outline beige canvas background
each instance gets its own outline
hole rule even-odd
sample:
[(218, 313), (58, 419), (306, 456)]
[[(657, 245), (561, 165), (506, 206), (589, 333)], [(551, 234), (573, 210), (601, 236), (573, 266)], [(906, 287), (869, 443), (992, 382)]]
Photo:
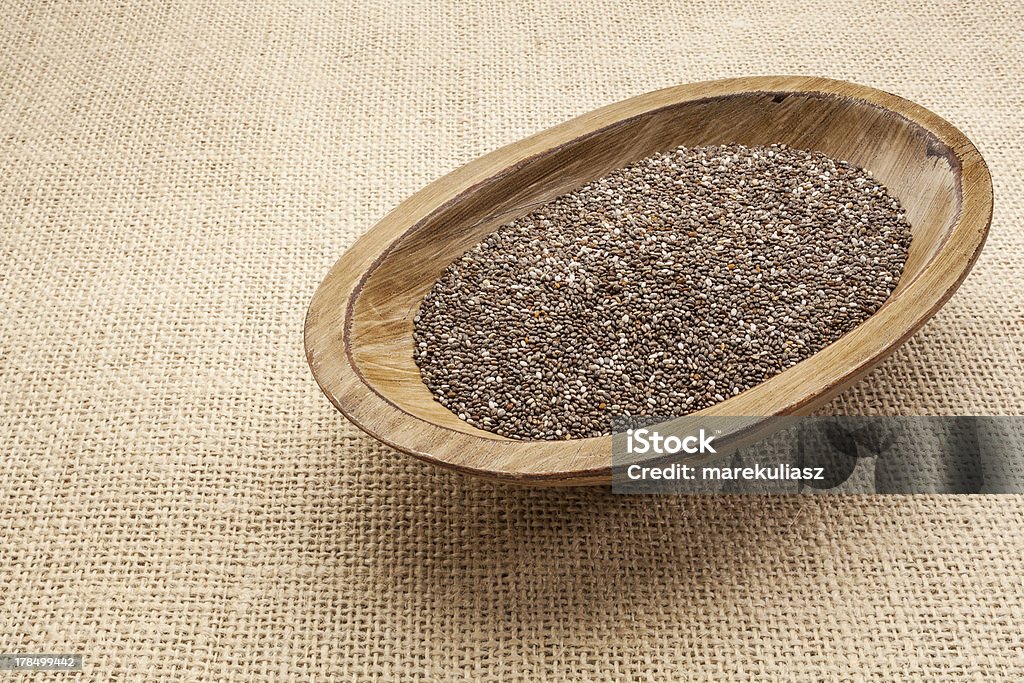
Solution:
[(956, 297), (906, 346), (830, 409), (856, 412), (1022, 413), (1024, 324), (1024, 84), (1024, 8), (1020, 2), (550, 2), (440, 3), (398, 3), (2, 3), (0, 18), (0, 652), (84, 652), (87, 680), (512, 680), (1017, 681), (1024, 677), (1024, 506), (1020, 497), (797, 498), (621, 498), (602, 490), (532, 490), (498, 486), (432, 469), (382, 447), (345, 422), (315, 388), (302, 357), (301, 330), (305, 306), (332, 262), (386, 211), (429, 181), (478, 155), (603, 104), (679, 82), (749, 74), (804, 73), (854, 80), (914, 99), (959, 125), (985, 154), (996, 182), (995, 216), (988, 248)]

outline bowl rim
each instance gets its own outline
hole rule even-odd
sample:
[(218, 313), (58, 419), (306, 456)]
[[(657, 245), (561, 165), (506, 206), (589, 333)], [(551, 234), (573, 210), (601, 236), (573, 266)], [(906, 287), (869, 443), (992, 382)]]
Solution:
[[(425, 186), (396, 207), (361, 237), (337, 260), (314, 293), (305, 318), (304, 342), (308, 364), (317, 384), (333, 405), (358, 427), (388, 446), (440, 466), (494, 479), (541, 484), (585, 484), (611, 481), (611, 436), (555, 441), (526, 441), (461, 432), (408, 413), (366, 382), (353, 358), (348, 338), (355, 300), (371, 272), (405, 236), (439, 210), (457, 201), (484, 183), (539, 156), (634, 118), (687, 103), (751, 94), (794, 94), (841, 97), (884, 109), (931, 134), (951, 150), (949, 160), (959, 184), (956, 189), (959, 209), (954, 225), (931, 258), (899, 294), (853, 330), (815, 354), (741, 394), (691, 415), (746, 415), (735, 407), (753, 394), (776, 397), (769, 415), (795, 415), (841, 391), (905, 341), (952, 296), (975, 262), (985, 242), (992, 217), (993, 193), (990, 171), (973, 143), (952, 124), (920, 105), (885, 91), (845, 81), (807, 76), (754, 76), (683, 84), (651, 92), (604, 106), (481, 156)], [(796, 374), (816, 377), (815, 390), (796, 394), (781, 390)], [(856, 349), (856, 363), (833, 363), (839, 358), (850, 358), (849, 350)], [(838, 373), (826, 371), (835, 364), (851, 368)], [(936, 267), (936, 261), (943, 257), (954, 267)], [(594, 466), (596, 453), (604, 453), (604, 464)], [(779, 400), (776, 395), (797, 396)]]

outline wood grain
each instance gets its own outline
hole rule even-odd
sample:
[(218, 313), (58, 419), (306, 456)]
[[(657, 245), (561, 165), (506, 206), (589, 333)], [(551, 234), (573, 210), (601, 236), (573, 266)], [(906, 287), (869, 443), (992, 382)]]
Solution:
[(638, 159), (679, 146), (737, 143), (748, 145), (779, 143), (822, 152), (870, 170), (905, 206), (914, 237), (904, 275), (890, 300), (863, 324), (810, 358), (755, 387), (699, 413), (706, 415), (765, 416), (804, 414), (827, 401), (898, 347), (951, 296), (979, 255), (992, 217), (992, 186), (988, 169), (974, 145), (955, 127), (921, 106), (879, 90), (845, 82), (811, 77), (780, 76), (731, 79), (671, 87), (604, 107), (488, 154), (439, 179), (407, 199), (356, 242), (333, 267), (312, 298), (305, 325), (305, 351), (314, 377), (329, 400), (356, 425), (390, 446), (439, 465), (493, 478), (548, 485), (594, 484), (610, 481), (611, 436), (555, 442), (511, 440), (471, 427), (434, 400), (413, 362), (412, 320), (421, 301), (445, 267), (496, 227), (563, 193)]

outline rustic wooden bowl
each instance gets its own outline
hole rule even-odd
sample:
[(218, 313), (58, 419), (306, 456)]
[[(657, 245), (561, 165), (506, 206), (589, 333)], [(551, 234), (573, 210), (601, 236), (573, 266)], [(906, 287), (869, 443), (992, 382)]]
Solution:
[(413, 360), (412, 325), (418, 306), (444, 268), (493, 229), (546, 201), (638, 159), (682, 145), (785, 143), (796, 148), (816, 150), (868, 169), (902, 202), (913, 229), (913, 241), (904, 275), (890, 300), (863, 324), (812, 357), (761, 384), (704, 411), (701, 415), (791, 415), (809, 412), (855, 381), (901, 344), (950, 297), (974, 263), (985, 240), (992, 213), (992, 181), (980, 153), (960, 131), (935, 114), (905, 99), (868, 87), (822, 78), (785, 76), (730, 79), (671, 87), (604, 107), (483, 156), (436, 181), (407, 199), (362, 237), (335, 264), (312, 298), (305, 325), (305, 347), (314, 377), (330, 401), (361, 429), (392, 447), (438, 465), (493, 478), (540, 484), (574, 485), (610, 482), (611, 436), (558, 442), (509, 440), (468, 425), (432, 398)]

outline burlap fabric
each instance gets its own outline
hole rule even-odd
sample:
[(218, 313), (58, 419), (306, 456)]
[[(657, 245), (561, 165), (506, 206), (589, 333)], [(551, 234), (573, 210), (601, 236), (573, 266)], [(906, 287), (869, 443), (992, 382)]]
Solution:
[(492, 149), (606, 103), (677, 82), (763, 73), (806, 73), (854, 80), (910, 97), (955, 122), (979, 145), (996, 179), (996, 210), (989, 246), (955, 299), (879, 371), (837, 400), (832, 409), (857, 412), (1020, 413), (1024, 407), (1021, 349), (1024, 338), (1024, 115), (1024, 10), (1019, 2), (776, 2), (430, 3), (404, 3), (66, 3), (6, 2), (0, 10), (0, 413), (4, 470), (0, 483), (0, 652), (84, 652), (87, 680), (585, 680), (1018, 681), (1024, 676), (1024, 507), (1019, 497), (623, 498), (602, 490), (531, 490), (494, 485), (433, 469), (381, 446), (344, 421), (318, 392), (306, 368), (301, 341), (302, 315), (315, 287), (341, 252), (397, 202), (439, 175)]

